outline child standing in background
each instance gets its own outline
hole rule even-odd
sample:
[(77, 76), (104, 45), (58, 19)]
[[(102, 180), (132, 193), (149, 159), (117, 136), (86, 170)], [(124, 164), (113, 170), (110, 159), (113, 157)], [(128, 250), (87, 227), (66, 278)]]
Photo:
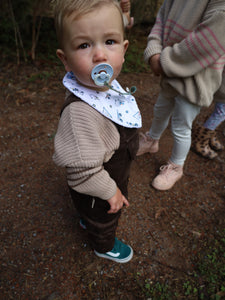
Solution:
[(119, 263), (129, 262), (134, 254), (132, 248), (116, 238), (116, 230), (123, 205), (129, 207), (127, 188), (131, 164), (137, 153), (139, 139), (137, 128), (141, 128), (141, 116), (134, 97), (129, 92), (125, 92), (116, 80), (121, 70), (124, 60), (124, 56), (128, 46), (128, 41), (124, 39), (124, 28), (122, 12), (118, 0), (55, 0), (54, 10), (55, 14), (56, 30), (60, 45), (57, 54), (64, 65), (67, 73), (62, 81), (67, 90), (66, 97), (54, 142), (55, 149), (53, 159), (58, 166), (66, 167), (67, 173), (67, 180), (73, 202), (86, 228), (90, 242), (97, 256), (115, 261)]
[(225, 61), (225, 41), (224, 37), (225, 19), (225, 0), (203, 0), (199, 1), (195, 0), (165, 0), (159, 11), (156, 21), (148, 37), (148, 43), (144, 54), (145, 60), (149, 63), (151, 68), (155, 75), (161, 75), (160, 93), (154, 108), (154, 118), (149, 132), (143, 134), (137, 155), (141, 155), (147, 152), (154, 153), (158, 151), (159, 147), (159, 140), (162, 134), (167, 127), (171, 118), (171, 129), (173, 136), (173, 146), (172, 153), (166, 165), (161, 166), (159, 175), (152, 181), (152, 186), (159, 190), (169, 190), (183, 176), (183, 167), (191, 145), (191, 136), (192, 124), (194, 120), (199, 113), (202, 106), (208, 107), (212, 103), (214, 94), (221, 85), (222, 77), (222, 73)]

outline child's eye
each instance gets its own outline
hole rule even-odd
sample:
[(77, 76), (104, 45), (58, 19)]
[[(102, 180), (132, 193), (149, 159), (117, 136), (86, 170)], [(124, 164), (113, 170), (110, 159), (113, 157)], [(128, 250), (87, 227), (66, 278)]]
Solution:
[(107, 46), (108, 45), (112, 45), (116, 43), (115, 42), (114, 40), (110, 40), (110, 39), (106, 41)]
[(86, 43), (84, 43), (78, 46), (80, 47), (77, 48), (81, 49), (85, 49), (89, 47), (90, 46)]

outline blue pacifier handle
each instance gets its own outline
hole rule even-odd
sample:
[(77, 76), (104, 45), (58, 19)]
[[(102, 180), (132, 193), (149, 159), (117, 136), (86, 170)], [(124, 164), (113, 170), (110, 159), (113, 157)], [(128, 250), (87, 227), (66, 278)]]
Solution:
[(94, 67), (91, 73), (91, 76), (93, 80), (97, 86), (104, 86), (109, 83), (111, 78), (112, 78), (113, 74), (113, 70), (112, 66), (108, 64), (103, 63)]
[(100, 63), (102, 64), (97, 65), (92, 69), (91, 76), (94, 82), (97, 86), (105, 86), (121, 95), (130, 95), (136, 92), (136, 87), (134, 86), (130, 88), (132, 89), (126, 88), (126, 93), (121, 93), (121, 92), (113, 88), (113, 86), (109, 85), (109, 83), (113, 75), (113, 69), (111, 65), (104, 63)]

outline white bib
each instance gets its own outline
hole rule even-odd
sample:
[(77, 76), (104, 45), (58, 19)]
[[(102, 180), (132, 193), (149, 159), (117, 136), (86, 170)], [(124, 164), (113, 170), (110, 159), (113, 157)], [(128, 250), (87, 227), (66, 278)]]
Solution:
[[(131, 95), (122, 95), (112, 90), (103, 91), (101, 92), (90, 89), (79, 84), (76, 79), (72, 72), (68, 72), (63, 79), (63, 83), (66, 88), (72, 93), (91, 106), (107, 118), (120, 125), (130, 128), (142, 128), (142, 122), (141, 115), (136, 102), (135, 98)], [(112, 87), (122, 93), (126, 93), (120, 85), (117, 80), (113, 80)]]

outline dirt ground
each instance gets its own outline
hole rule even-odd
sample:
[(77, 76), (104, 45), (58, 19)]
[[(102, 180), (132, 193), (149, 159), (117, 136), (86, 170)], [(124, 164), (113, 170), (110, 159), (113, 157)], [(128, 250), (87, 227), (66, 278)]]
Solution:
[[(0, 158), (1, 162), (0, 185), (1, 226), (0, 237), (0, 264), (1, 270), (0, 299), (41, 299), (45, 300), (74, 299), (147, 299), (142, 287), (146, 281), (169, 283), (175, 288), (184, 276), (189, 276), (195, 267), (194, 259), (198, 253), (205, 251), (204, 240), (213, 237), (219, 228), (224, 228), (225, 222), (225, 151), (221, 152), (218, 159), (211, 161), (203, 158), (190, 151), (185, 167), (185, 175), (171, 190), (163, 192), (154, 190), (150, 184), (162, 164), (166, 162), (171, 153), (172, 139), (168, 128), (160, 141), (160, 151), (153, 155), (147, 154), (137, 158), (133, 164), (129, 187), (130, 208), (124, 209), (118, 228), (117, 236), (130, 244), (134, 250), (134, 256), (131, 262), (124, 264), (119, 264), (96, 257), (87, 242), (85, 232), (79, 227), (77, 214), (72, 206), (65, 179), (65, 172), (52, 163), (53, 145), (53, 137), (57, 127), (60, 109), (64, 96), (64, 90), (61, 84), (63, 73), (62, 68), (55, 70), (55, 66), (47, 66), (43, 63), (37, 66), (22, 65), (18, 68), (11, 63), (1, 67), (0, 80)], [(156, 100), (159, 88), (159, 79), (150, 73), (136, 74), (121, 74), (119, 80), (124, 87), (133, 85), (137, 86), (136, 98), (143, 117), (143, 132), (149, 128), (153, 113), (153, 106)], [(202, 122), (212, 109), (203, 109), (197, 121)], [(217, 132), (225, 145), (224, 124)], [(47, 75), (53, 71), (58, 75), (46, 79)]]

